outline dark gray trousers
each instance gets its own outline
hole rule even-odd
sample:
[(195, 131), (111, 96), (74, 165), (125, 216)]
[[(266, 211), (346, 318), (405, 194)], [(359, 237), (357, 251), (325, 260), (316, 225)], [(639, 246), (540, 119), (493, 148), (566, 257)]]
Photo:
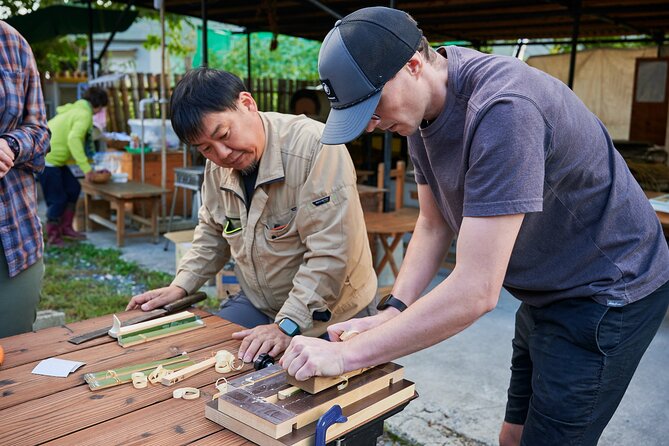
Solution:
[(0, 242), (0, 338), (31, 331), (36, 315), (37, 306), (40, 300), (40, 292), (44, 274), (44, 264), (42, 259), (12, 278), (9, 277), (8, 265), (2, 245)]

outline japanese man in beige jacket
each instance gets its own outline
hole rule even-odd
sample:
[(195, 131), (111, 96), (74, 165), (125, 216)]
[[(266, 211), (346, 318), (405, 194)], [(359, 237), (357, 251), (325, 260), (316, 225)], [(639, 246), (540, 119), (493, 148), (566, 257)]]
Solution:
[(247, 328), (233, 335), (242, 341), (238, 356), (248, 363), (263, 352), (275, 356), (285, 350), (294, 334), (322, 336), (330, 324), (373, 313), (375, 308), (376, 280), (361, 206), (357, 192), (355, 169), (345, 145), (323, 145), (320, 141), (323, 124), (306, 117), (259, 111), (256, 102), (238, 77), (223, 71), (201, 68), (188, 72), (175, 88), (171, 102), (172, 124), (181, 140), (192, 145), (207, 158), (202, 189), (202, 204), (191, 250), (183, 258), (171, 285), (132, 297), (127, 309), (140, 308), (146, 311), (162, 306), (195, 291), (222, 268), (230, 255), (236, 264), (235, 269), (242, 291), (223, 303), (219, 316)]

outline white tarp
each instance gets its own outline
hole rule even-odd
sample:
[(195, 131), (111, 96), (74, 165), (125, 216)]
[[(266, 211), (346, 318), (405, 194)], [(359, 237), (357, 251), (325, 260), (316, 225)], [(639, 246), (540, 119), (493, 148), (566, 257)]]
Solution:
[[(606, 126), (614, 139), (629, 139), (629, 134), (634, 83), (635, 59), (644, 57), (651, 58), (657, 57), (657, 47), (640, 49), (594, 49), (577, 52), (574, 80), (574, 91), (590, 110), (595, 113)], [(568, 82), (570, 53), (556, 55), (534, 56), (528, 58), (527, 63), (561, 80), (566, 84)]]

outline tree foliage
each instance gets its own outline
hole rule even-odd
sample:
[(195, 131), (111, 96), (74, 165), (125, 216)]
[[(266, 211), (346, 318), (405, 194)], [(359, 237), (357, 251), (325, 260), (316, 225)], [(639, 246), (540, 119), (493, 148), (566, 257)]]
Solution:
[[(606, 40), (612, 39), (609, 37), (600, 37), (602, 38), (589, 39), (589, 43), (578, 43), (578, 51), (589, 49), (602, 48), (642, 48), (650, 46), (652, 45), (647, 42), (629, 41), (611, 42)], [(559, 54), (571, 52), (571, 43), (564, 43), (562, 44), (554, 44), (550, 50), (550, 54)], [(595, 42), (598, 40), (603, 40), (603, 42)]]
[(0, 0), (0, 19), (5, 19), (11, 16), (28, 13), (28, 12), (36, 10), (40, 6), (46, 6), (51, 4), (55, 4), (55, 2), (48, 0), (44, 1), (36, 0), (27, 0), (23, 1), (13, 0)]
[(66, 36), (42, 42), (35, 43), (31, 45), (39, 71), (53, 73), (58, 72), (82, 70), (84, 61), (88, 59), (87, 46), (87, 41), (86, 37), (80, 36), (76, 37), (72, 36)]
[[(191, 54), (195, 51), (195, 46), (193, 43), (195, 39), (195, 26), (190, 19), (180, 15), (165, 13), (165, 34), (166, 52), (171, 56), (183, 58)], [(160, 48), (161, 38), (159, 34), (148, 34), (143, 46), (148, 50)], [(158, 12), (144, 9), (140, 11), (139, 17), (152, 20), (159, 22), (160, 18)]]
[[(283, 35), (274, 36), (270, 33), (252, 33), (251, 38), (251, 66), (253, 78), (264, 77), (291, 79), (318, 79), (317, 64), (320, 42)], [(39, 70), (54, 72), (84, 69), (88, 56), (86, 36), (67, 36), (32, 44)], [(191, 67), (190, 60), (196, 52), (197, 43), (200, 38), (198, 27), (194, 20), (180, 15), (165, 13), (166, 51), (169, 57), (186, 60), (185, 67)], [(243, 78), (247, 77), (247, 34), (228, 34), (230, 45), (223, 51), (209, 50), (209, 66), (230, 71)], [(68, 3), (70, 0), (0, 0), (0, 17), (27, 13), (38, 8), (58, 4)], [(148, 34), (143, 46), (150, 50), (160, 48), (160, 34)], [(93, 7), (101, 9), (122, 9), (125, 5), (105, 0), (96, 0)], [(159, 21), (159, 12), (154, 10), (139, 8), (139, 18)]]
[[(251, 69), (253, 78), (272, 78), (314, 80), (318, 78), (317, 63), (321, 42), (283, 35), (278, 35), (276, 46), (272, 51), (273, 43), (272, 33), (251, 33)], [(247, 35), (231, 35), (229, 49), (225, 52), (209, 52), (209, 66), (213, 68), (225, 69), (243, 78), (247, 78)]]

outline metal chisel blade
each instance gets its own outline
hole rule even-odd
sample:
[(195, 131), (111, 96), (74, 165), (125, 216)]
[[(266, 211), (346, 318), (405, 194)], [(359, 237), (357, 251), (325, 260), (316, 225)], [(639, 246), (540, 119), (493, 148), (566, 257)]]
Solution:
[[(171, 313), (182, 310), (207, 298), (205, 292), (198, 292), (193, 294), (189, 295), (170, 304), (165, 305), (165, 307), (153, 310), (141, 315), (123, 322), (121, 326), (125, 326), (153, 319)], [(111, 328), (111, 326), (106, 327), (89, 332), (70, 338), (67, 342), (77, 345), (90, 340), (105, 336)]]

